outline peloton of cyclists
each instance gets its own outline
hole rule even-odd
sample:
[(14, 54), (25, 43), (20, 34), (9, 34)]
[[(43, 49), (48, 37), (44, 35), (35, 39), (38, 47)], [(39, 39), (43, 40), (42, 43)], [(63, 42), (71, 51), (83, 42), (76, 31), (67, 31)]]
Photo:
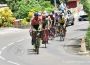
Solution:
[[(40, 13), (42, 12), (37, 13), (39, 12), (35, 12), (34, 15), (34, 17), (33, 15), (30, 22), (30, 26), (32, 30), (32, 44), (33, 46), (35, 43), (36, 38), (35, 40), (36, 36), (35, 33), (33, 31), (36, 30), (40, 30), (41, 31), (40, 36), (40, 37), (42, 41), (43, 44), (46, 39), (46, 43), (48, 43), (48, 40), (51, 34), (52, 34), (53, 38), (56, 36), (54, 36), (55, 34), (55, 25), (56, 25), (60, 24), (60, 28), (64, 28), (63, 29), (66, 35), (66, 27), (65, 23), (64, 14), (63, 16), (61, 12), (60, 14), (53, 12), (55, 11), (52, 12), (50, 14), (46, 12)], [(43, 36), (46, 32), (46, 36), (44, 39), (44, 36)], [(55, 21), (56, 19), (56, 23)], [(44, 31), (45, 31), (45, 32), (44, 33)]]

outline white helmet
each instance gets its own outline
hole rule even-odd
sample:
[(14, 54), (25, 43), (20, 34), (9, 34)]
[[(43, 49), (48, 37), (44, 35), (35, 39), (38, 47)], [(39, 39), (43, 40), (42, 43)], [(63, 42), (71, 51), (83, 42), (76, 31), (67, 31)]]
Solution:
[(39, 17), (41, 14), (39, 11), (38, 13)]

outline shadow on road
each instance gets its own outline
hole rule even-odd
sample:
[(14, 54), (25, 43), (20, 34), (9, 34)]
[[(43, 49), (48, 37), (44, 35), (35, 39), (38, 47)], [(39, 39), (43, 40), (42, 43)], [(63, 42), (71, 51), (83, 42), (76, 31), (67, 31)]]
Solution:
[(69, 40), (71, 41), (80, 42), (81, 42), (81, 38), (70, 38)]
[(62, 40), (54, 40), (60, 42), (65, 42)]
[(76, 29), (78, 30), (74, 30), (77, 31), (88, 31), (88, 29)]
[(75, 41), (69, 44), (64, 45), (64, 48), (67, 53), (69, 53), (77, 55), (78, 53), (79, 52), (80, 52), (81, 43), (80, 45), (81, 39), (80, 38), (76, 39), (77, 38), (72, 38), (68, 40), (73, 41)]
[(34, 49), (27, 49), (27, 54), (30, 55), (36, 54), (34, 51)]
[(46, 48), (44, 47), (39, 47), (42, 48)]
[(78, 45), (64, 45), (64, 47), (69, 47), (76, 48), (80, 48), (82, 46)]

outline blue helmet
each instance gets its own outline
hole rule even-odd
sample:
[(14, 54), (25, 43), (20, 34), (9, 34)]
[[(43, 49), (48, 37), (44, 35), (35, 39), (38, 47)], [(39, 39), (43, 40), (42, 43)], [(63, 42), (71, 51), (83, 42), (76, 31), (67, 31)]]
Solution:
[(38, 16), (38, 15), (37, 11), (35, 14), (34, 12), (34, 16)]

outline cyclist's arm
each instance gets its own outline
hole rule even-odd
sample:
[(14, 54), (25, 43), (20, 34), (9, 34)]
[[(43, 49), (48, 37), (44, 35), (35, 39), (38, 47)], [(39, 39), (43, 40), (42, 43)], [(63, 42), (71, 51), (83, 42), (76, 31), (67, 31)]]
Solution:
[(32, 23), (33, 17), (32, 19), (31, 17), (30, 21), (29, 25), (30, 23), (30, 27), (32, 30), (33, 27), (31, 23)]

